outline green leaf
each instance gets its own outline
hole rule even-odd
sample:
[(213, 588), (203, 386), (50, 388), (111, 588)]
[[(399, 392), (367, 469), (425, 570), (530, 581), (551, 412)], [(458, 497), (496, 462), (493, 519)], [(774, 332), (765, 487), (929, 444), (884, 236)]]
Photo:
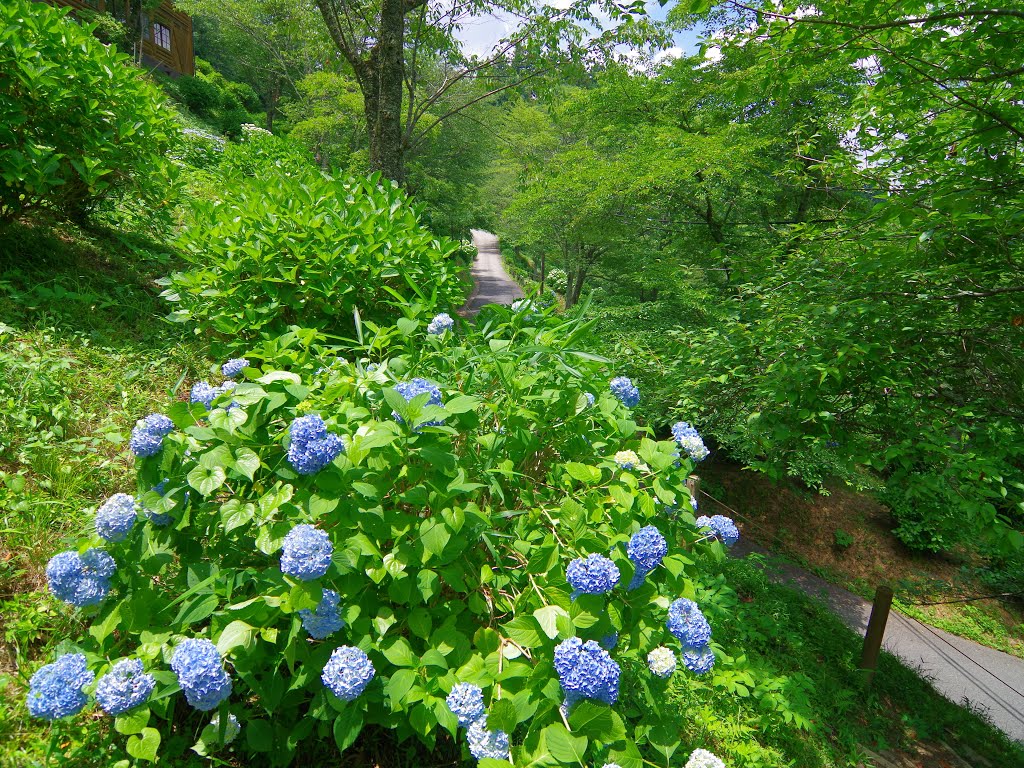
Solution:
[(204, 496), (210, 496), (226, 481), (226, 472), (223, 467), (207, 468), (201, 465), (197, 465), (187, 474), (187, 480), (190, 486)]
[(444, 403), (444, 410), (451, 414), (460, 414), (474, 410), (480, 403), (478, 398), (466, 395), (459, 395)]
[[(451, 537), (451, 533), (443, 521), (432, 519), (427, 519), (422, 525), (420, 531), (420, 539), (426, 553), (436, 557), (440, 556)], [(429, 560), (429, 557), (425, 557), (424, 561)]]
[(414, 667), (418, 666), (418, 660), (414, 653), (408, 641), (403, 637), (399, 637), (388, 647), (382, 650), (383, 655), (394, 665), (400, 667)]
[(563, 617), (568, 618), (568, 614), (563, 608), (553, 605), (548, 605), (534, 611), (533, 615), (536, 619), (542, 630), (551, 640), (555, 638), (559, 635), (558, 624), (559, 617)]
[(140, 734), (148, 724), (150, 717), (150, 708), (144, 706), (132, 709), (115, 717), (114, 724), (115, 730), (119, 733), (126, 735)]
[(251, 503), (242, 504), (240, 500), (236, 498), (232, 498), (223, 504), (220, 509), (220, 516), (226, 532), (230, 532), (249, 523), (254, 518), (256, 506)]
[(221, 633), (216, 642), (217, 649), (223, 657), (237, 647), (252, 648), (255, 643), (255, 628), (243, 621), (237, 620), (228, 624)]
[(538, 628), (536, 620), (531, 617), (525, 616), (518, 616), (508, 623), (503, 628), (506, 636), (520, 645), (526, 648), (533, 648), (540, 645), (542, 636)]
[(392, 676), (385, 685), (384, 690), (391, 700), (391, 706), (393, 710), (400, 711), (403, 709), (402, 702), (406, 695), (411, 689), (416, 681), (417, 677), (417, 672), (412, 669), (399, 669)]
[(626, 736), (625, 726), (619, 715), (606, 705), (602, 705), (590, 700), (584, 700), (575, 704), (572, 708), (569, 719), (574, 733), (582, 734), (594, 740), (609, 744), (623, 740)]
[(561, 763), (585, 765), (585, 755), (589, 740), (584, 736), (572, 736), (562, 723), (554, 723), (544, 729), (547, 746), (552, 756)]
[(147, 727), (142, 730), (140, 735), (134, 735), (129, 738), (126, 746), (126, 750), (130, 756), (140, 760), (144, 760), (150, 762), (155, 762), (157, 758), (157, 753), (161, 740), (160, 732), (154, 728)]
[(255, 452), (245, 447), (241, 447), (235, 450), (234, 469), (251, 480), (253, 479), (260, 466), (260, 458)]
[(487, 730), (502, 730), (507, 734), (511, 735), (515, 729), (518, 721), (517, 711), (512, 701), (506, 699), (502, 699), (497, 701), (493, 701), (487, 716)]
[(192, 599), (183, 602), (178, 615), (172, 624), (177, 627), (189, 627), (205, 620), (215, 611), (219, 603), (219, 598), (215, 595), (198, 595)]
[(347, 702), (343, 710), (335, 719), (332, 730), (339, 752), (343, 752), (354, 743), (363, 727), (363, 711), (353, 702)]
[(564, 466), (568, 474), (575, 480), (588, 484), (594, 484), (600, 482), (602, 474), (600, 470), (594, 467), (575, 462), (567, 462)]

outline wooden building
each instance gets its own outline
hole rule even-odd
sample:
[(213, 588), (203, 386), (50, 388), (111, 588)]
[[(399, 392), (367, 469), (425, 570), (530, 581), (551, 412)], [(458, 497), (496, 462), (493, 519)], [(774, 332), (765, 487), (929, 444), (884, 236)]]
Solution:
[(160, 70), (172, 76), (195, 74), (192, 20), (190, 16), (174, 8), (172, 0), (163, 0), (155, 10), (146, 11), (137, 0), (53, 0), (45, 0), (55, 5), (68, 6), (74, 9), (109, 13), (134, 31), (136, 61), (142, 65)]

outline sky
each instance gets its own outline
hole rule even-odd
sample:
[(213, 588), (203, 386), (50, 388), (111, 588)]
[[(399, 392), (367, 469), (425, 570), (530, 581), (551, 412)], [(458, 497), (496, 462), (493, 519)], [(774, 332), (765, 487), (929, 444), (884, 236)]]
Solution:
[[(503, 17), (499, 15), (491, 15), (472, 18), (465, 22), (458, 36), (464, 44), (468, 53), (484, 56), (490, 52), (498, 41), (507, 36), (514, 30), (514, 20), (509, 17)], [(698, 33), (694, 31), (677, 33), (674, 40), (675, 44), (666, 54), (675, 56), (696, 54), (699, 50)], [(655, 0), (649, 0), (646, 7), (651, 19), (664, 20), (668, 11), (668, 7), (663, 7)], [(555, 0), (552, 5), (559, 6), (559, 1)]]

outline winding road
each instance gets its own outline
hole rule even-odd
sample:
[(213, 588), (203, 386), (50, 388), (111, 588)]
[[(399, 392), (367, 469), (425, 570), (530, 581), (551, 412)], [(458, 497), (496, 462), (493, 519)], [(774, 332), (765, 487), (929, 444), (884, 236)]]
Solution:
[(484, 305), (493, 303), (498, 304), (509, 304), (524, 296), (522, 289), (506, 272), (502, 262), (497, 238), (494, 234), (481, 230), (471, 230), (473, 243), (478, 253), (471, 269), (471, 273), (475, 289), (460, 313), (467, 317), (475, 316)]

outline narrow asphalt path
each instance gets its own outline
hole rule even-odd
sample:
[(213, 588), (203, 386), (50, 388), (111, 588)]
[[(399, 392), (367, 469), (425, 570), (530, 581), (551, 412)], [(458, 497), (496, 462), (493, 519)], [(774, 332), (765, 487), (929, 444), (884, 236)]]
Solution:
[[(893, 610), (889, 616), (883, 641), (883, 648), (926, 677), (941, 694), (958, 705), (969, 701), (972, 706), (985, 712), (994, 724), (1014, 740), (1024, 742), (1024, 660), (959, 637), (921, 623)], [(863, 635), (866, 630), (871, 609), (871, 603), (796, 566), (776, 558), (769, 552), (742, 538), (730, 553), (740, 558), (755, 552), (767, 556), (769, 576), (776, 582), (796, 589), (824, 602), (853, 631)]]
[(461, 311), (464, 316), (472, 316), (478, 313), (482, 306), (493, 303), (500, 304), (509, 304), (524, 296), (522, 289), (506, 272), (502, 263), (497, 237), (491, 233), (480, 230), (471, 230), (473, 244), (477, 248), (478, 254), (471, 268), (471, 273), (474, 284), (474, 291)]

